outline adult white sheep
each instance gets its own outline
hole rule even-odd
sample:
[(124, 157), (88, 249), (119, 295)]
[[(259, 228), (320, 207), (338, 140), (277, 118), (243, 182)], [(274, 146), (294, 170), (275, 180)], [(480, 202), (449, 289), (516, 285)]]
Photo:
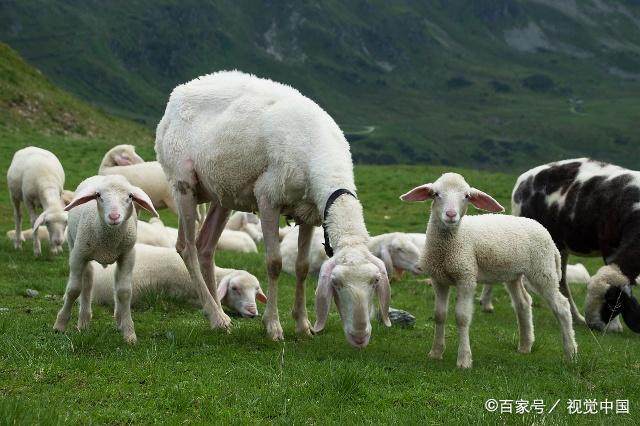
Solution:
[(464, 217), (469, 202), (479, 209), (495, 212), (504, 211), (503, 207), (489, 195), (469, 186), (460, 174), (446, 173), (433, 183), (420, 185), (400, 197), (406, 201), (422, 201), (433, 199), (432, 209), (427, 228), (423, 260), (426, 272), (432, 277), (435, 294), (435, 337), (429, 356), (435, 359), (442, 359), (445, 344), (444, 330), (450, 286), (457, 286), (456, 316), (459, 338), (457, 365), (461, 368), (470, 368), (472, 364), (469, 331), (474, 305), (473, 301), (477, 282), (506, 282), (517, 315), (520, 334), (518, 352), (529, 353), (534, 340), (531, 305), (525, 296), (522, 281), (523, 276), (529, 280), (532, 286), (548, 303), (560, 324), (565, 355), (572, 360), (577, 352), (569, 303), (559, 290), (559, 281), (561, 272), (560, 255), (551, 237), (542, 225), (530, 219), (501, 215), (485, 215)]
[(109, 150), (105, 155), (99, 167), (98, 175), (122, 175), (133, 185), (137, 186), (143, 190), (150, 198), (153, 203), (154, 207), (158, 210), (167, 208), (177, 214), (177, 210), (174, 202), (169, 184), (161, 166), (157, 161), (152, 161), (146, 162), (136, 153), (134, 145), (117, 145)]
[[(384, 264), (370, 253), (366, 245), (369, 238), (363, 219), (362, 207), (356, 197), (352, 162), (348, 144), (341, 130), (325, 111), (291, 87), (239, 72), (217, 72), (201, 77), (174, 89), (156, 133), (156, 153), (173, 189), (180, 217), (180, 235), (177, 245), (193, 280), (199, 283), (202, 303), (212, 327), (228, 329), (231, 321), (221, 308), (215, 291), (207, 292), (207, 287), (216, 288), (211, 259), (230, 210), (259, 211), (264, 236), (269, 284), (268, 300), (263, 319), (267, 334), (273, 340), (284, 339), (277, 306), (277, 285), (281, 267), (278, 232), (279, 215), (283, 214), (294, 218), (300, 225), (298, 258), (296, 264), (296, 296), (293, 311), (297, 333), (310, 335), (312, 331), (305, 307), (304, 284), (308, 269), (307, 255), (314, 225), (324, 223), (327, 235), (327, 248), (334, 246), (335, 255), (323, 265), (316, 293), (316, 332), (324, 328), (332, 298), (336, 299), (347, 340), (355, 347), (365, 347), (372, 333), (368, 307), (376, 291), (380, 300), (383, 322), (389, 327), (388, 309), (390, 290)], [(196, 204), (211, 200), (211, 207), (195, 243)]]
[[(24, 202), (29, 213), (31, 227), (35, 230), (44, 224), (49, 232), (50, 249), (52, 253), (57, 254), (61, 253), (65, 230), (67, 223), (67, 215), (64, 211), (64, 204), (61, 198), (65, 179), (63, 167), (57, 157), (49, 151), (36, 147), (28, 147), (15, 152), (7, 173), (7, 181), (14, 210), (15, 233), (14, 246), (17, 250), (21, 247), (22, 239), (21, 231), (22, 221), (21, 203)], [(41, 253), (41, 243), (39, 238), (33, 238), (34, 254), (38, 257)], [(43, 212), (38, 216), (36, 210), (42, 206)]]
[[(590, 279), (589, 273), (584, 265), (580, 263), (569, 265), (566, 266), (566, 280), (568, 284), (587, 284)], [(484, 312), (493, 312), (494, 308), (492, 302), (492, 295), (493, 285), (489, 284), (484, 284), (480, 299), (480, 303)], [(524, 285), (527, 290), (531, 290), (528, 280), (524, 279)]]
[[(384, 262), (388, 276), (392, 277), (394, 273), (402, 274), (406, 270), (418, 275), (422, 273), (419, 263), (420, 255), (420, 250), (406, 234), (398, 232), (379, 234), (371, 238), (367, 245), (372, 254)], [(281, 243), (280, 249), (283, 261), (283, 270), (291, 274), (295, 274), (295, 265), (297, 254), (298, 229), (296, 227), (284, 237)], [(316, 227), (311, 241), (309, 253), (309, 272), (313, 275), (317, 276), (324, 261), (328, 259), (322, 244), (323, 236), (321, 228)]]
[[(198, 301), (198, 289), (194, 287), (184, 263), (174, 248), (156, 247), (144, 244), (135, 244), (135, 251), (136, 260), (132, 275), (132, 293), (131, 304), (135, 305), (144, 294), (164, 294), (193, 301)], [(217, 294), (223, 305), (231, 311), (248, 318), (256, 317), (259, 313), (256, 304), (256, 300), (266, 304), (266, 298), (256, 277), (244, 270), (230, 269), (216, 267), (215, 272), (218, 285)], [(95, 262), (91, 262), (93, 274), (93, 300), (97, 303), (109, 305), (115, 303), (113, 294), (115, 265), (110, 265), (105, 269)]]
[(131, 280), (135, 259), (136, 223), (137, 217), (133, 202), (157, 216), (156, 212), (148, 196), (140, 189), (130, 184), (123, 176), (93, 176), (80, 183), (75, 193), (75, 197), (65, 209), (69, 212), (68, 242), (70, 249), (69, 263), (70, 271), (62, 308), (58, 313), (54, 329), (63, 333), (70, 318), (72, 305), (80, 295), (80, 307), (78, 321), (78, 330), (88, 327), (92, 315), (91, 308), (92, 275), (91, 260), (96, 261), (104, 266), (117, 262), (114, 281), (115, 307), (115, 317), (118, 328), (122, 331), (124, 339), (127, 343), (136, 343), (136, 336), (130, 309), (131, 291), (132, 285)]

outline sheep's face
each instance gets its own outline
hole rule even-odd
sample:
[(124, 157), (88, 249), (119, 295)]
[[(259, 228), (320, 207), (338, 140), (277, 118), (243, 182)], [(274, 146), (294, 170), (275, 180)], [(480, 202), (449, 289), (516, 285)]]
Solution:
[(501, 212), (505, 210), (497, 201), (487, 194), (469, 186), (461, 175), (454, 173), (446, 173), (433, 183), (428, 183), (415, 188), (400, 197), (403, 201), (425, 201), (432, 198), (433, 201), (431, 214), (437, 218), (439, 223), (448, 228), (452, 228), (458, 226), (462, 217), (466, 214), (469, 202), (477, 208), (491, 212)]
[(385, 325), (390, 325), (388, 318), (389, 288), (388, 280), (384, 264), (365, 249), (358, 249), (353, 248), (342, 250), (336, 253), (334, 257), (328, 260), (323, 264), (316, 293), (316, 302), (317, 320), (314, 328), (316, 332), (320, 331), (324, 326), (329, 310), (331, 297), (333, 298), (341, 318), (344, 332), (348, 342), (356, 348), (363, 348), (368, 345), (371, 335), (370, 310), (373, 300), (373, 296), (377, 293), (380, 300), (381, 310)]
[(54, 213), (49, 213), (45, 214), (44, 223), (49, 234), (49, 239), (51, 247), (51, 252), (58, 253), (62, 251), (62, 246), (65, 240), (65, 231), (67, 224), (67, 212), (56, 212)]
[(609, 265), (601, 268), (589, 281), (587, 288), (587, 293), (585, 303), (585, 320), (589, 328), (602, 331), (605, 330), (610, 321), (620, 314), (623, 308), (623, 304), (627, 302), (625, 295), (630, 296), (629, 280), (621, 273), (617, 266)]
[(251, 318), (258, 316), (259, 312), (256, 304), (256, 300), (266, 304), (267, 299), (256, 277), (244, 271), (237, 271), (224, 277), (218, 285), (217, 292), (220, 301), (228, 308), (244, 317)]
[(118, 145), (110, 150), (108, 154), (111, 164), (119, 166), (125, 166), (135, 164), (143, 163), (144, 161), (135, 151), (135, 147), (132, 145)]
[(424, 273), (419, 263), (420, 257), (420, 250), (407, 236), (398, 236), (391, 241), (390, 254), (395, 268), (404, 271), (410, 271), (416, 275)]

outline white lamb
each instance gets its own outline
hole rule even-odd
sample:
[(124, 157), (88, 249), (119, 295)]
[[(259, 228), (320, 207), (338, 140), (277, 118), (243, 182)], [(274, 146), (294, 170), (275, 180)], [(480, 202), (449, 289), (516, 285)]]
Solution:
[(91, 260), (96, 261), (104, 266), (117, 262), (114, 281), (115, 307), (115, 317), (118, 328), (122, 331), (124, 339), (127, 343), (136, 343), (136, 336), (130, 309), (131, 292), (132, 285), (131, 281), (135, 260), (136, 223), (137, 217), (134, 206), (134, 202), (157, 217), (157, 214), (149, 197), (140, 189), (130, 184), (123, 176), (93, 176), (80, 183), (75, 193), (75, 197), (65, 209), (69, 212), (68, 242), (70, 249), (69, 261), (70, 271), (62, 308), (58, 313), (54, 329), (63, 333), (70, 318), (73, 303), (80, 296), (80, 307), (78, 321), (78, 330), (87, 328), (92, 317), (91, 306), (92, 275)]
[[(143, 294), (165, 294), (175, 297), (184, 298), (190, 301), (198, 301), (198, 289), (194, 287), (184, 263), (174, 248), (156, 247), (143, 244), (135, 244), (135, 255), (136, 259), (132, 277), (132, 295), (131, 304), (135, 305)], [(215, 267), (216, 279), (219, 283), (217, 291), (219, 298), (228, 309), (244, 317), (253, 318), (259, 314), (256, 304), (256, 300), (266, 304), (266, 298), (256, 277), (245, 271)], [(93, 300), (101, 304), (112, 305), (114, 301), (113, 291), (115, 266), (111, 265), (105, 269), (95, 262), (91, 262), (93, 273)]]
[[(569, 284), (587, 284), (591, 278), (585, 266), (580, 263), (566, 266), (566, 282)], [(489, 284), (484, 284), (480, 300), (483, 312), (493, 312), (494, 308), (492, 302), (492, 293), (493, 285)], [(529, 291), (535, 290), (531, 288), (531, 286), (526, 277), (523, 281), (526, 289)]]
[[(180, 236), (177, 246), (195, 283), (203, 289), (216, 287), (211, 258), (231, 209), (259, 212), (266, 250), (266, 259), (269, 282), (268, 300), (263, 319), (267, 334), (273, 340), (284, 339), (277, 306), (277, 290), (281, 264), (278, 223), (280, 215), (290, 216), (300, 224), (298, 259), (296, 265), (296, 295), (293, 313), (298, 334), (311, 335), (312, 328), (307, 316), (304, 283), (308, 270), (307, 253), (314, 227), (324, 222), (335, 254), (323, 267), (316, 293), (316, 331), (323, 330), (332, 298), (337, 301), (347, 340), (355, 347), (365, 347), (369, 342), (371, 327), (368, 307), (377, 292), (380, 301), (383, 322), (389, 327), (388, 309), (390, 290), (384, 264), (370, 253), (366, 245), (369, 238), (364, 222), (361, 205), (355, 196), (352, 161), (348, 143), (339, 127), (324, 110), (291, 87), (236, 71), (217, 73), (201, 77), (174, 88), (156, 133), (156, 153), (173, 189), (180, 219)], [(229, 329), (230, 320), (221, 308), (215, 292), (200, 291), (201, 301), (213, 328)], [(211, 201), (211, 206), (196, 242), (197, 203)]]
[(264, 238), (260, 226), (260, 221), (256, 214), (243, 212), (235, 212), (230, 216), (225, 228), (227, 230), (241, 231), (248, 234), (253, 239), (255, 243), (259, 243)]
[[(241, 231), (235, 231), (227, 229), (224, 229), (219, 238), (216, 250), (227, 251), (233, 251), (243, 253), (257, 253), (258, 251), (256, 244), (249, 235)], [(169, 242), (169, 247), (175, 247), (178, 239), (178, 229), (171, 227), (165, 227), (165, 231)]]
[[(50, 238), (50, 249), (52, 253), (57, 254), (61, 253), (65, 229), (67, 225), (67, 214), (64, 210), (62, 195), (65, 178), (63, 167), (57, 157), (49, 151), (35, 147), (28, 147), (15, 152), (7, 173), (7, 181), (14, 210), (15, 232), (14, 245), (16, 249), (21, 248), (22, 241), (22, 218), (21, 203), (24, 202), (29, 213), (31, 228), (35, 230), (44, 224), (49, 232)], [(34, 254), (38, 257), (41, 253), (41, 243), (39, 238), (34, 238), (33, 242)], [(42, 206), (43, 212), (38, 216), (36, 210)]]
[(105, 155), (99, 167), (98, 175), (122, 175), (133, 185), (137, 186), (147, 193), (152, 201), (155, 208), (159, 210), (167, 208), (173, 212), (177, 213), (171, 190), (164, 172), (160, 164), (156, 161), (145, 162), (140, 156), (136, 154), (134, 145), (117, 145), (109, 150)]
[[(415, 274), (423, 273), (419, 265), (420, 253), (419, 247), (415, 245), (405, 233), (394, 232), (371, 237), (367, 245), (372, 254), (373, 254), (384, 262), (388, 276), (392, 277), (396, 272), (400, 275), (405, 271), (409, 271)], [(295, 265), (297, 254), (298, 227), (294, 227), (284, 238), (281, 243), (280, 249), (282, 256), (284, 272), (295, 274)], [(323, 263), (328, 259), (323, 246), (323, 230), (316, 226), (312, 239), (309, 252), (309, 271), (312, 275), (317, 276)]]
[(421, 185), (401, 196), (404, 201), (422, 201), (433, 199), (432, 212), (428, 222), (423, 260), (426, 272), (432, 277), (435, 294), (435, 337), (429, 356), (435, 359), (442, 359), (445, 343), (444, 330), (450, 287), (455, 286), (457, 290), (456, 316), (459, 338), (457, 365), (461, 368), (469, 368), (473, 365), (469, 337), (469, 328), (473, 312), (475, 288), (478, 282), (506, 282), (517, 316), (520, 334), (518, 352), (529, 353), (534, 340), (531, 305), (525, 295), (522, 280), (523, 276), (529, 280), (532, 286), (548, 303), (560, 324), (565, 355), (573, 360), (577, 352), (569, 302), (559, 291), (560, 269), (560, 255), (551, 237), (544, 227), (537, 222), (526, 218), (501, 215), (484, 215), (464, 217), (469, 202), (479, 209), (495, 212), (504, 212), (503, 207), (490, 196), (468, 185), (461, 175), (453, 173), (446, 173), (433, 183)]

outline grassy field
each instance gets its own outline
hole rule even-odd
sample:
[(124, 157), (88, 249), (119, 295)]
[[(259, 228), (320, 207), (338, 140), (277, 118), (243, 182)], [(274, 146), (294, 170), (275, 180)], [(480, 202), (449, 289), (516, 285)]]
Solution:
[[(426, 359), (433, 333), (432, 290), (419, 278), (408, 276), (392, 284), (392, 305), (413, 312), (417, 318), (415, 329), (386, 329), (375, 323), (372, 341), (365, 350), (355, 350), (346, 343), (336, 311), (332, 312), (325, 332), (311, 339), (297, 339), (289, 313), (292, 305), (294, 280), (285, 274), (281, 277), (280, 307), (286, 342), (276, 343), (266, 341), (260, 320), (235, 319), (231, 335), (211, 331), (198, 308), (175, 300), (149, 300), (133, 311), (139, 343), (132, 347), (124, 344), (106, 307), (95, 307), (91, 329), (79, 334), (71, 324), (66, 334), (56, 334), (51, 329), (68, 274), (67, 256), (34, 258), (29, 243), (18, 253), (4, 237), (0, 243), (0, 308), (0, 375), (0, 423), (207, 423), (217, 421), (236, 423), (274, 422), (281, 423), (525, 423), (548, 424), (593, 422), (637, 424), (640, 375), (640, 339), (627, 330), (621, 335), (600, 335), (580, 326), (576, 329), (580, 357), (574, 365), (564, 362), (558, 326), (549, 310), (537, 299), (534, 314), (537, 338), (531, 355), (516, 354), (517, 326), (507, 293), (502, 288), (496, 289), (495, 314), (476, 313), (471, 330), (475, 368), (462, 372), (455, 367), (457, 340), (452, 311), (447, 325), (448, 347), (442, 363)], [(442, 169), (416, 166), (389, 167), (357, 166), (356, 175), (370, 233), (393, 231), (423, 231), (428, 212), (424, 204), (402, 204), (397, 197), (407, 189), (438, 176)], [(100, 139), (47, 136), (22, 132), (0, 132), (0, 170), (6, 171), (13, 151), (31, 143), (58, 153), (67, 173), (67, 187), (72, 188), (95, 171), (109, 143)], [(483, 408), (485, 399), (542, 399), (550, 406), (561, 400), (554, 412), (546, 415), (491, 414)], [(631, 415), (567, 415), (566, 399), (630, 399)], [(507, 204), (514, 176), (483, 173), (463, 171), (470, 182)], [(264, 283), (266, 278), (262, 253), (253, 255), (218, 253), (219, 265), (250, 270)], [(7, 190), (0, 190), (0, 231), (13, 228)], [(307, 305), (313, 319), (313, 280), (309, 280)], [(144, 157), (151, 158), (152, 148), (148, 140), (138, 149)], [(40, 291), (39, 298), (25, 298), (27, 287)], [(582, 287), (573, 288), (580, 306), (585, 295)], [(593, 273), (601, 262), (593, 259), (586, 264)], [(162, 213), (167, 223), (175, 224), (175, 217)], [(5, 173), (0, 174), (0, 187), (6, 188)]]

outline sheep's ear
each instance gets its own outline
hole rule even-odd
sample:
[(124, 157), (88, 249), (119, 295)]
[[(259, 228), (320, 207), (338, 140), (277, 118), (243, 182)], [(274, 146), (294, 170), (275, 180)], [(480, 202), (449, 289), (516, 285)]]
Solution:
[(328, 317), (331, 302), (333, 295), (333, 287), (331, 281), (331, 277), (335, 264), (335, 260), (332, 258), (325, 261), (322, 266), (320, 272), (316, 292), (316, 321), (313, 330), (315, 334), (323, 330)]
[(262, 303), (267, 303), (267, 297), (260, 286), (258, 286), (258, 290), (256, 295), (256, 299)]
[(227, 293), (232, 274), (229, 274), (222, 279), (220, 283), (217, 284), (217, 290), (216, 292), (218, 297), (218, 301), (222, 301), (226, 295)]
[(88, 202), (97, 198), (98, 194), (94, 187), (90, 187), (85, 189), (81, 193), (76, 193), (74, 197), (69, 204), (65, 206), (64, 211), (68, 211), (75, 207)]
[(381, 256), (381, 259), (384, 263), (385, 269), (386, 267), (387, 274), (389, 277), (389, 274), (393, 274), (394, 268), (393, 262), (389, 251), (387, 246), (383, 245), (380, 252)]
[(428, 183), (414, 188), (410, 191), (400, 196), (400, 199), (404, 201), (425, 201), (428, 199), (433, 198), (434, 193), (432, 187), (432, 183)]
[(159, 216), (157, 212), (154, 207), (152, 202), (148, 195), (141, 189), (132, 185), (131, 194), (133, 201), (156, 217)]
[(129, 158), (121, 154), (117, 154), (115, 155), (114, 156), (114, 162), (119, 166), (127, 166), (133, 164), (132, 160)]
[(469, 192), (469, 201), (477, 208), (485, 211), (497, 213), (506, 211), (502, 205), (501, 205), (493, 198), (489, 195), (475, 188), (471, 188)]
[(37, 231), (40, 226), (44, 223), (46, 216), (46, 211), (42, 213), (41, 213), (35, 221), (32, 229), (35, 234), (37, 234)]

